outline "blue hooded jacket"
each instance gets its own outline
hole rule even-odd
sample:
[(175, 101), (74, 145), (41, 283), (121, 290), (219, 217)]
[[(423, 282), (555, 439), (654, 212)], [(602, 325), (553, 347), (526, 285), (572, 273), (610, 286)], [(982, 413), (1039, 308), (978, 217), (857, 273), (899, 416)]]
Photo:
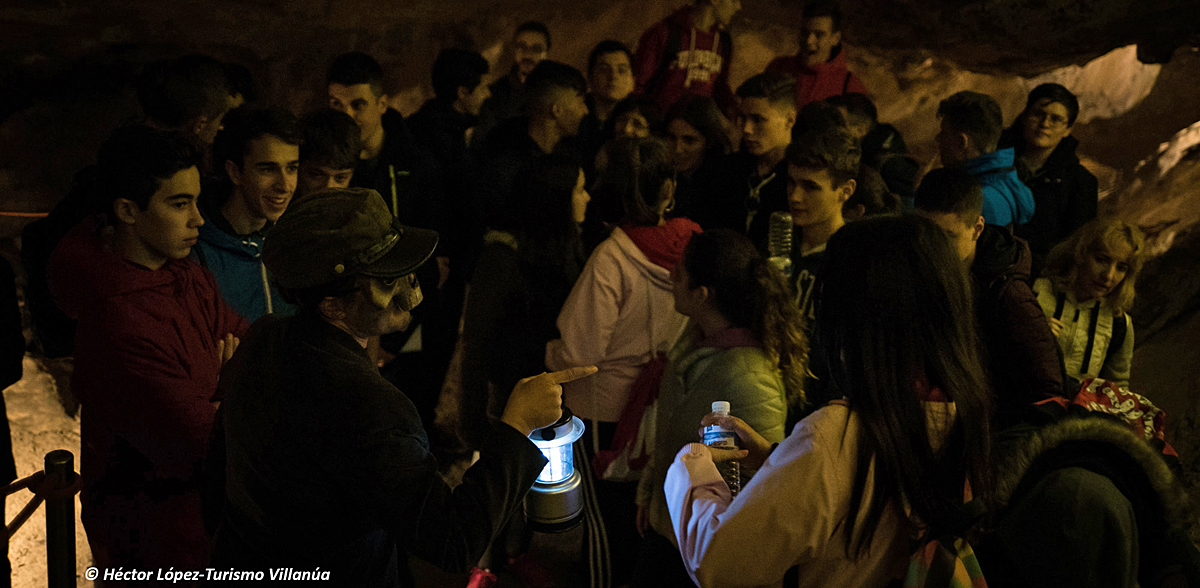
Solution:
[[(267, 314), (272, 313), (288, 316), (295, 314), (295, 307), (282, 299), (274, 285), (269, 282), (268, 273), (261, 259), (264, 230), (243, 236), (235, 236), (225, 220), (217, 210), (201, 210), (205, 222), (199, 229), (198, 243), (192, 248), (191, 257), (205, 267), (215, 276), (221, 296), (237, 312), (250, 323)], [(219, 225), (226, 225), (228, 232)]]
[(980, 182), (983, 190), (983, 207), (982, 214), (987, 224), (1005, 226), (1010, 224), (1021, 225), (1029, 221), (1034, 214), (1035, 204), (1031, 190), (1020, 180), (1014, 167), (1015, 159), (1015, 149), (1006, 148), (971, 159), (963, 164), (966, 170)]

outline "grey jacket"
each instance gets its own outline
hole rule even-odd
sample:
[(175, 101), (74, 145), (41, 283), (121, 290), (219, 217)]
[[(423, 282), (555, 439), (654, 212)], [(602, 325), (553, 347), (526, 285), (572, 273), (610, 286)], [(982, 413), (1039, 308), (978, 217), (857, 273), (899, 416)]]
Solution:
[[(731, 414), (740, 418), (773, 444), (785, 437), (786, 397), (782, 376), (778, 368), (759, 346), (727, 346), (732, 340), (748, 338), (748, 331), (733, 328), (714, 340), (705, 341), (698, 326), (691, 324), (668, 355), (669, 361), (658, 398), (655, 449), (638, 484), (637, 505), (649, 505), (649, 524), (657, 533), (676, 541), (667, 506), (663, 486), (667, 472), (680, 448), (688, 443), (699, 442), (700, 420), (711, 411), (711, 403), (720, 400), (729, 401)], [(753, 473), (743, 468), (741, 475), (743, 486)]]

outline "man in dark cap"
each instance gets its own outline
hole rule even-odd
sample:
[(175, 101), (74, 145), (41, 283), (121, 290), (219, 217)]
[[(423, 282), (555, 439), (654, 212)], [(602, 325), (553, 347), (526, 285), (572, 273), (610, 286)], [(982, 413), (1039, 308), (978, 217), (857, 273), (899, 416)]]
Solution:
[(282, 293), (301, 308), (293, 318), (266, 317), (256, 323), (221, 377), (227, 393), (213, 444), (225, 443), (225, 463), (209, 463), (225, 473), (223, 514), (215, 538), (213, 569), (263, 571), (263, 579), (325, 579), (339, 586), (411, 586), (406, 555), (412, 554), (448, 571), (463, 571), (476, 562), (533, 483), (547, 461), (528, 438), (533, 429), (551, 424), (561, 416), (561, 383), (593, 373), (596, 368), (578, 368), (524, 379), (515, 387), (500, 420), (489, 423), (491, 440), (453, 492), (440, 475), (413, 402), (381, 376), (365, 350), (368, 338), (405, 328), (422, 296), (414, 272), (433, 255), (439, 236), (433, 231), (399, 225), (376, 192), (365, 189), (331, 189), (308, 194), (294, 201), (272, 230), (264, 248), (264, 262)]

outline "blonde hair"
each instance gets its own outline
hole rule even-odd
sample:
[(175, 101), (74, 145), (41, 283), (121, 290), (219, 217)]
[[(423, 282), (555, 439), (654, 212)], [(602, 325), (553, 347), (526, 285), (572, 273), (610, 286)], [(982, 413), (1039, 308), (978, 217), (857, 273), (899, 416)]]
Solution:
[(1145, 259), (1146, 246), (1144, 235), (1139, 228), (1119, 218), (1110, 216), (1095, 219), (1079, 228), (1064, 242), (1054, 247), (1048, 256), (1042, 274), (1050, 279), (1057, 290), (1070, 292), (1075, 286), (1080, 265), (1086, 261), (1086, 256), (1097, 251), (1113, 254), (1122, 246), (1130, 247), (1132, 252), (1126, 262), (1129, 267), (1123, 280), (1106, 296), (1115, 312), (1122, 313), (1129, 311), (1134, 299), (1136, 279)]

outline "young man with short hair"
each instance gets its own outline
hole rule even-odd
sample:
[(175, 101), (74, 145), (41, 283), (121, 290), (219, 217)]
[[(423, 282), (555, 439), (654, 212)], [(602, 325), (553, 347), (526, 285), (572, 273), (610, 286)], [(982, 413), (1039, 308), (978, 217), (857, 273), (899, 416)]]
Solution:
[(224, 64), (207, 55), (189, 55), (147, 65), (138, 88), (137, 96), (148, 126), (160, 129), (178, 131), (205, 146), (211, 145), (222, 124), (223, 117), (232, 107), (234, 100)]
[(583, 119), (588, 113), (585, 97), (587, 83), (582, 73), (574, 67), (545, 59), (534, 70), (527, 79), (529, 94), (529, 116), (510, 119), (494, 129), (484, 141), (481, 153), (481, 192), (484, 197), (483, 208), (488, 223), (507, 213), (507, 202), (516, 176), (523, 167), (541, 155), (558, 151), (569, 151), (573, 148), (565, 141), (576, 136)]
[(732, 111), (736, 101), (729, 85), (729, 72), (732, 62), (732, 39), (727, 31), (734, 17), (741, 8), (741, 0), (696, 0), (695, 4), (681, 8), (643, 33), (639, 41), (633, 63), (637, 92), (649, 96), (657, 102), (662, 112), (668, 112), (682, 97), (696, 95), (713, 97), (724, 112)]
[[(401, 114), (390, 107), (384, 87), (383, 70), (375, 59), (361, 51), (339, 55), (331, 64), (327, 76), (330, 108), (349, 114), (360, 127), (363, 150), (351, 181), (351, 186), (372, 188), (383, 197), (393, 215), (406, 224), (444, 231), (447, 221), (444, 206), (444, 188), (438, 163), (427, 150), (419, 146)], [(441, 278), (426, 280), (431, 284), (441, 283), (449, 271), (448, 259), (440, 256), (436, 267)]]
[(916, 185), (916, 177), (921, 165), (908, 154), (907, 147), (899, 131), (891, 124), (879, 122), (876, 107), (869, 97), (860, 93), (847, 93), (826, 99), (827, 103), (834, 105), (843, 113), (849, 130), (860, 140), (863, 164), (871, 167), (879, 172), (891, 192), (902, 198), (907, 210), (911, 210), (911, 204)]
[[(381, 66), (371, 57), (359, 51), (342, 55), (335, 59), (328, 71), (328, 89), (331, 108), (345, 112), (355, 118), (362, 132), (363, 152), (351, 180), (351, 187), (369, 188), (381, 195), (395, 219), (405, 224), (446, 233), (450, 220), (447, 214), (444, 179), (438, 162), (427, 149), (418, 142), (401, 114), (388, 106)], [(414, 380), (420, 372), (423, 384), (410, 386), (410, 391), (427, 423), (432, 424), (433, 412), (449, 355), (434, 359), (428, 351), (424, 325), (430, 311), (440, 306), (443, 287), (451, 272), (450, 258), (439, 250), (434, 263), (421, 266), (419, 277), (427, 286), (428, 303), (414, 315), (414, 327), (381, 339), (380, 347), (392, 357), (381, 354), (386, 376), (394, 376), (398, 369), (409, 378)], [(401, 356), (405, 362), (395, 362)]]
[(1033, 215), (1035, 207), (1031, 191), (1018, 177), (1014, 167), (1015, 153), (1012, 148), (997, 149), (1003, 129), (1001, 108), (991, 96), (971, 91), (961, 91), (940, 102), (937, 114), (941, 121), (940, 130), (936, 137), (943, 166), (964, 168), (981, 184), (983, 191), (983, 204), (982, 213), (986, 223), (1001, 226), (1018, 226), (1028, 222)]
[(792, 275), (798, 303), (804, 316), (810, 321), (815, 320), (814, 287), (817, 275), (824, 258), (825, 247), (832, 235), (846, 223), (842, 213), (843, 206), (855, 192), (861, 156), (857, 140), (846, 129), (835, 128), (807, 133), (788, 147), (786, 163), (787, 171), (788, 207), (795, 229), (792, 245)]
[(231, 112), (214, 146), (214, 154), (221, 163), (227, 180), (206, 193), (201, 209), (205, 222), (191, 256), (215, 275), (223, 297), (241, 315), (252, 322), (265, 314), (276, 312), (290, 313), (294, 308), (282, 299), (268, 278), (260, 257), (266, 232), (286, 209), (296, 190), (301, 136), (296, 117), (286, 110), (242, 108)]
[(604, 126), (617, 103), (631, 94), (634, 86), (632, 67), (633, 56), (629, 49), (621, 42), (613, 40), (605, 40), (597, 44), (589, 54), (587, 75), (590, 90), (586, 98), (589, 114), (584, 118), (579, 131), (579, 138), (585, 170), (590, 174), (593, 170), (591, 164), (605, 140), (604, 133)]
[(216, 409), (218, 373), (249, 326), (222, 298), (213, 275), (187, 258), (204, 222), (195, 203), (200, 191), (199, 152), (193, 143), (177, 134), (139, 126), (116, 130), (101, 148), (98, 158), (98, 189), (108, 199), (107, 227), (99, 217), (88, 218), (66, 235), (50, 259), (49, 284), (58, 303), (67, 314), (78, 320), (72, 390), (87, 407), (81, 419), (82, 519), (98, 568), (201, 570), (208, 564), (209, 542), (201, 517), (202, 462)]
[(1029, 285), (1032, 256), (1025, 242), (1001, 227), (985, 224), (982, 214), (983, 193), (979, 183), (961, 167), (930, 170), (917, 190), (915, 202), (917, 212), (942, 227), (969, 271), (974, 285), (977, 318), (982, 342), (989, 362), (988, 376), (995, 396), (997, 425), (1005, 427), (1018, 423), (1034, 402), (1063, 394), (1063, 376), (1057, 343), (1034, 294)]
[(1017, 173), (1021, 180), (1030, 187), (1036, 209), (1029, 222), (1018, 227), (1015, 232), (1027, 241), (1034, 257), (1034, 272), (1040, 271), (1043, 261), (1053, 246), (1065, 240), (1078, 228), (1096, 216), (1098, 207), (1098, 181), (1082, 164), (1076, 152), (1079, 141), (1070, 134), (1079, 113), (1079, 104), (1075, 95), (1062, 85), (1047, 82), (1036, 87), (1030, 92), (1025, 109), (1000, 140), (1002, 146), (1015, 148)]
[(489, 71), (489, 64), (478, 52), (462, 49), (446, 49), (439, 54), (433, 65), (432, 84), (436, 95), (407, 120), (417, 142), (438, 160), (446, 197), (444, 207), (446, 218), (454, 220), (445, 223), (436, 255), (447, 262), (448, 273), (443, 284), (431, 283), (426, 301), (417, 312), (428, 327), (422, 329), (423, 365), (438, 367), (426, 371), (431, 374), (427, 385), (428, 393), (418, 398), (423, 416), (433, 414), (444, 376), (456, 344), (466, 285), (479, 250), (484, 230), (477, 185), (479, 172), (475, 155), (467, 146), (468, 131), (477, 133), (480, 109), (491, 93), (485, 78)]
[(785, 154), (797, 116), (794, 104), (793, 82), (785, 76), (766, 73), (751, 77), (738, 88), (737, 95), (740, 99), (739, 123), (742, 133), (741, 152), (731, 154), (725, 161), (727, 185), (720, 193), (724, 196), (718, 201), (696, 204), (696, 221), (705, 228), (729, 228), (747, 235), (761, 251), (765, 251), (769, 218), (772, 212), (787, 210), (787, 168)]
[(842, 13), (833, 1), (806, 3), (799, 37), (800, 51), (795, 55), (775, 58), (767, 67), (767, 71), (782, 73), (794, 77), (796, 81), (795, 98), (798, 107), (834, 96), (849, 93), (866, 93), (866, 88), (858, 78), (848, 71), (846, 58), (842, 44)]
[(349, 188), (361, 149), (360, 131), (352, 118), (344, 113), (329, 109), (319, 109), (303, 117), (300, 122), (301, 140), (299, 155), (299, 166), (295, 196), (330, 188)]
[(514, 62), (508, 74), (496, 80), (489, 85), (490, 96), (484, 103), (479, 113), (479, 123), (472, 140), (473, 146), (477, 140), (481, 142), (492, 129), (504, 121), (525, 114), (528, 98), (527, 78), (541, 61), (546, 60), (552, 45), (550, 31), (544, 23), (536, 21), (526, 21), (515, 29), (511, 44)]

